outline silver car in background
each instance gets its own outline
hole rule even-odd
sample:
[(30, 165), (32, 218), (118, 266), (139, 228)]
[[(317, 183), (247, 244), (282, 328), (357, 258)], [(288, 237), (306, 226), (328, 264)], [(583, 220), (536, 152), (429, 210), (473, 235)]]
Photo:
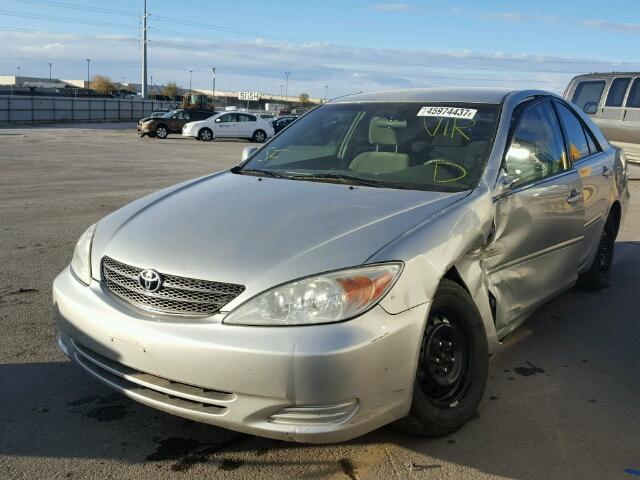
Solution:
[(613, 72), (609, 73), (593, 73), (575, 76), (568, 85), (564, 96), (582, 110), (600, 127), (607, 139), (625, 150), (628, 161), (640, 165), (640, 72)]
[(406, 431), (433, 436), (453, 433), (474, 415), (485, 390), (490, 354), (499, 349), (499, 342), (542, 303), (578, 283), (586, 290), (597, 290), (607, 283), (615, 240), (629, 195), (625, 157), (609, 143), (588, 117), (561, 98), (547, 92), (480, 89), (421, 89), (356, 95), (327, 103), (302, 117), (262, 147), (246, 147), (240, 166), (171, 187), (136, 201), (103, 218), (80, 237), (70, 266), (55, 279), (52, 293), (61, 349), (90, 374), (138, 402), (179, 416), (252, 434), (300, 442), (336, 442), (356, 437), (391, 422)]

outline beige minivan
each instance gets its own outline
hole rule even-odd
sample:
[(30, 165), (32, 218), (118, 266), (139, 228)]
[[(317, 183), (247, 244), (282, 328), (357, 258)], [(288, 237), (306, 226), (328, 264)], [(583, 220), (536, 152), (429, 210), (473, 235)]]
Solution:
[(624, 149), (629, 162), (640, 164), (640, 72), (614, 72), (610, 73), (591, 73), (577, 76), (572, 79), (564, 93), (564, 97), (576, 105), (588, 115), (601, 129), (609, 141)]

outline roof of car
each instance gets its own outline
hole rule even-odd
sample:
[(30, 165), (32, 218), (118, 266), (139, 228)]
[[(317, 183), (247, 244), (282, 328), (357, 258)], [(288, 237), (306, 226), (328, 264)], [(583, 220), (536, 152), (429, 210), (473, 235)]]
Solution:
[(622, 76), (628, 77), (626, 76), (640, 76), (640, 72), (593, 72), (591, 73), (581, 74), (574, 77), (575, 78), (581, 78), (596, 77), (600, 78), (605, 77), (605, 78)]
[(458, 88), (427, 88), (394, 90), (355, 94), (333, 100), (332, 103), (371, 102), (381, 101), (400, 102), (450, 102), (473, 103), (501, 104), (508, 94), (515, 92), (513, 89), (495, 88), (478, 88), (460, 87)]

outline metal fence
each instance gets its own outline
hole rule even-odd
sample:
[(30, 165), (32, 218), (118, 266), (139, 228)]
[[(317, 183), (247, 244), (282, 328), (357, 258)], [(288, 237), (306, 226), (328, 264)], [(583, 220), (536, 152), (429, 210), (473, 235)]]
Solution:
[(135, 121), (150, 115), (153, 111), (169, 109), (175, 107), (170, 102), (149, 100), (133, 99), (94, 98), (26, 96), (0, 96), (0, 125), (23, 124), (77, 122), (104, 122)]

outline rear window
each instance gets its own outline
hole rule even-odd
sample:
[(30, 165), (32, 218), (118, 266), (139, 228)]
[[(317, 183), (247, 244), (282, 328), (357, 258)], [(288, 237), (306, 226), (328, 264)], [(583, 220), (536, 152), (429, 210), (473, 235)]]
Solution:
[(606, 107), (621, 107), (622, 105), (627, 88), (632, 78), (626, 77), (628, 78), (618, 78), (614, 79), (609, 90), (606, 101)]
[(571, 101), (581, 109), (586, 112), (592, 110), (592, 107), (597, 107), (600, 101), (605, 85), (605, 80), (596, 80), (594, 81), (583, 81), (579, 82), (576, 88)]
[(640, 78), (636, 78), (633, 83), (630, 90), (626, 105), (627, 107), (636, 108), (640, 108)]
[(569, 150), (569, 154), (572, 162), (577, 161), (584, 157), (589, 156), (590, 152), (589, 144), (582, 123), (568, 107), (563, 104), (556, 102), (557, 109), (566, 133)]

